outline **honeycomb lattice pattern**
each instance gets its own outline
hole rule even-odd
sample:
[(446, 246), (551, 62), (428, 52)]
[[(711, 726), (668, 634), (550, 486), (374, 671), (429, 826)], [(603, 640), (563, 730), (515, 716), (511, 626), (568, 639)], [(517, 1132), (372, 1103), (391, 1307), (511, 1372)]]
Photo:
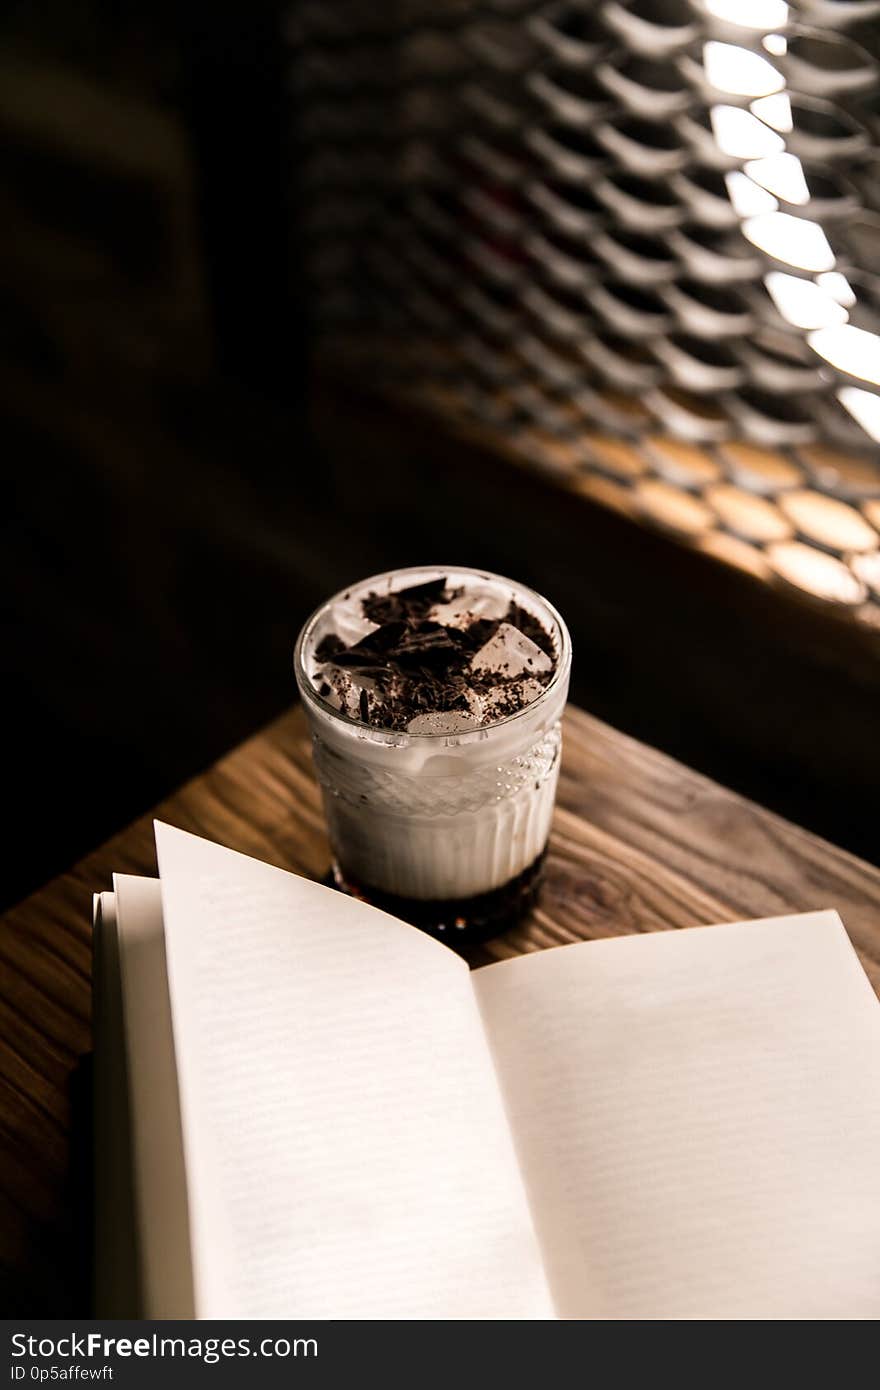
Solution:
[(880, 179), (880, 0), (663, 0), (387, 0), (304, 0), (289, 18), (303, 256), (321, 354), (442, 411), (477, 420), (525, 460), (578, 489), (737, 565), (880, 625)]

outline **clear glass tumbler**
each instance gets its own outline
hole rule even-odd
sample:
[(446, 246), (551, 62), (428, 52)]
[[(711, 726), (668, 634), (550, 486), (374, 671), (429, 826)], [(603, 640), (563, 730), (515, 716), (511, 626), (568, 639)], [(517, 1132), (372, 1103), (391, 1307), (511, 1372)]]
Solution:
[[(337, 885), (456, 945), (482, 940), (514, 924), (535, 898), (549, 833), (561, 755), (561, 717), (567, 698), (571, 660), (570, 634), (558, 612), (534, 591), (494, 574), (454, 566), (400, 569), (366, 579), (329, 599), (311, 616), (300, 633), (295, 650), (295, 674), (312, 733), (314, 763), (322, 790)], [(373, 727), (337, 708), (321, 695), (314, 654), (325, 637), (338, 629), (340, 614), (366, 595), (391, 592), (442, 578), (504, 605), (511, 601), (539, 620), (554, 645), (555, 669), (547, 685), (519, 712), (462, 732), (410, 732)]]

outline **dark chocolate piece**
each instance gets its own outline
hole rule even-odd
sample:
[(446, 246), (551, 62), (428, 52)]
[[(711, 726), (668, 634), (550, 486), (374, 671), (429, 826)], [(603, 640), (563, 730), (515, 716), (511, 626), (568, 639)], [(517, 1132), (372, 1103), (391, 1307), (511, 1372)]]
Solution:
[(321, 664), (330, 661), (337, 654), (345, 651), (345, 645), (341, 638), (335, 632), (330, 632), (322, 638), (315, 651), (315, 657)]
[(442, 602), (452, 596), (446, 590), (446, 577), (385, 594), (370, 594), (363, 601), (363, 611), (368, 620), (381, 624), (400, 619), (425, 617), (434, 605)]

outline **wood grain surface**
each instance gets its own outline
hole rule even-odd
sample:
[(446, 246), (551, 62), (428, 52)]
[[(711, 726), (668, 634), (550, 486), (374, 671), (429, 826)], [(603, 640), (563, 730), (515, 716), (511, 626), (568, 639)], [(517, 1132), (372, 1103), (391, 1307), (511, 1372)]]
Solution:
[[(839, 909), (875, 988), (880, 992), (880, 870), (797, 828), (572, 707), (566, 715), (562, 775), (540, 906), (522, 928), (481, 948), (477, 960), (495, 959), (574, 940), (829, 907)], [(71, 1136), (87, 1129), (87, 1119), (72, 1106), (71, 1089), (79, 1061), (90, 1048), (90, 950), (92, 893), (110, 886), (113, 871), (156, 874), (151, 815), (147, 815), (4, 917), (0, 939), (0, 1267), (2, 1311), (35, 1316), (85, 1315), (90, 1299), (82, 1246), (88, 1224), (87, 1183), (71, 1174)], [(169, 798), (154, 812), (158, 817), (249, 854), (311, 876), (323, 877), (330, 859), (303, 714), (296, 707)]]

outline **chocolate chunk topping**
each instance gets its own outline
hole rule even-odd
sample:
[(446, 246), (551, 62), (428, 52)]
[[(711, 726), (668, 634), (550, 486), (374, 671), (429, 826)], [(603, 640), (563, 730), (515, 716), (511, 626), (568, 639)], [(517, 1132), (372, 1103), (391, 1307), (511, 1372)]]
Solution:
[[(326, 634), (315, 650), (315, 659), (322, 668), (321, 694), (337, 693), (342, 707), (369, 726), (404, 731), (412, 719), (422, 714), (452, 712), (471, 716), (474, 728), (516, 713), (530, 703), (551, 679), (557, 665), (553, 639), (535, 616), (511, 601), (504, 618), (473, 617), (468, 612), (465, 592), (449, 590), (445, 578), (385, 594), (369, 594), (362, 602), (363, 615), (378, 626), (349, 647), (334, 633)], [(476, 656), (504, 644), (505, 636), (533, 655), (517, 666), (502, 659), (493, 667), (473, 662)], [(446, 615), (456, 599), (462, 600), (454, 622), (440, 621), (431, 614), (442, 606)]]
[(537, 618), (511, 600), (505, 619), (507, 623), (516, 628), (538, 646), (549, 657), (555, 662), (555, 652), (552, 638)]
[[(321, 651), (328, 638), (324, 639), (316, 651), (316, 658), (321, 662), (332, 661), (335, 665), (350, 668), (363, 673), (386, 668), (392, 649), (403, 639), (407, 626), (401, 622), (390, 622), (374, 630), (347, 649), (341, 642), (326, 658)], [(335, 643), (340, 640), (333, 635)]]
[(345, 651), (345, 644), (337, 634), (331, 632), (324, 636), (315, 651), (315, 657), (321, 663), (329, 661), (337, 654)]
[(368, 595), (363, 601), (363, 613), (367, 619), (381, 625), (395, 620), (425, 617), (436, 603), (442, 602), (447, 595), (445, 577), (383, 595), (377, 594)]

